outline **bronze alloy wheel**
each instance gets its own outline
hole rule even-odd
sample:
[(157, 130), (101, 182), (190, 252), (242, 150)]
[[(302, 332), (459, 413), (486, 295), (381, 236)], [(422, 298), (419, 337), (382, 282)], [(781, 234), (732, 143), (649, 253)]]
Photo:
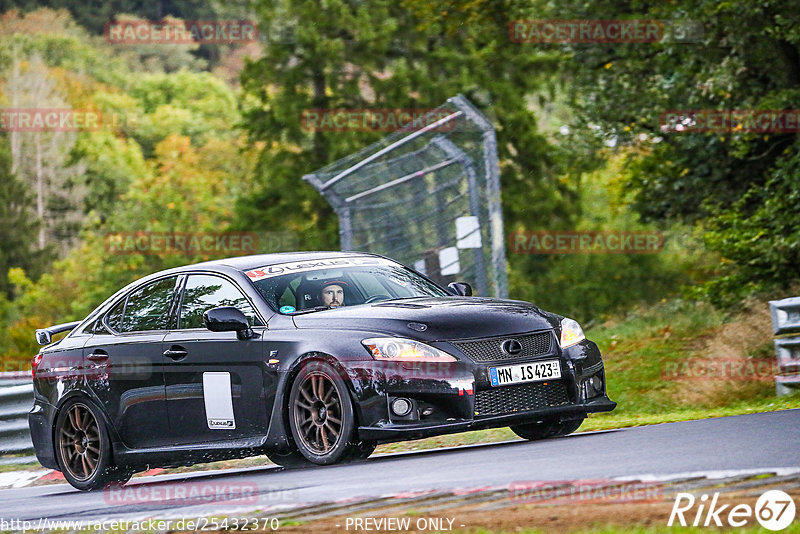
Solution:
[(294, 420), (302, 445), (316, 455), (325, 455), (332, 451), (341, 438), (342, 430), (342, 403), (338, 389), (333, 379), (321, 370), (312, 370), (304, 375), (299, 386), (299, 394), (294, 405)]
[(97, 420), (88, 407), (80, 403), (76, 403), (68, 408), (67, 417), (65, 417), (58, 431), (58, 440), (61, 456), (64, 461), (64, 467), (69, 470), (69, 474), (77, 480), (82, 481), (90, 479), (96, 472), (100, 462), (101, 452), (101, 438)]

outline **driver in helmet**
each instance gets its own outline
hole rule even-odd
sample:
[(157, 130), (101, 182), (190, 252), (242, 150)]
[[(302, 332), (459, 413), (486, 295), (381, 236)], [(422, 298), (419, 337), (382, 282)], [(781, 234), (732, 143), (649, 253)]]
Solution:
[(330, 308), (335, 308), (344, 305), (344, 291), (348, 284), (339, 280), (329, 280), (322, 285), (320, 296), (322, 304)]

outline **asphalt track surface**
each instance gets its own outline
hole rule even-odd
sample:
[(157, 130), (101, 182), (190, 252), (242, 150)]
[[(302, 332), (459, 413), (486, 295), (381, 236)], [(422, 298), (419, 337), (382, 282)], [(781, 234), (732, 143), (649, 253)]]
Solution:
[[(0, 490), (0, 520), (90, 520), (158, 518), (196, 518), (222, 514), (245, 517), (260, 509), (262, 516), (269, 512), (325, 503), (403, 496), (433, 490), (455, 491), (504, 486), (526, 481), (555, 481), (620, 478), (646, 480), (666, 480), (690, 476), (732, 476), (749, 473), (768, 472), (798, 475), (800, 471), (800, 409), (578, 434), (539, 442), (518, 441), (379, 456), (354, 464), (286, 470), (269, 465), (247, 469), (136, 478), (116, 493), (106, 492), (82, 493), (65, 484)], [(199, 496), (201, 491), (221, 491), (234, 500), (218, 502)], [(180, 486), (193, 498), (178, 496)]]

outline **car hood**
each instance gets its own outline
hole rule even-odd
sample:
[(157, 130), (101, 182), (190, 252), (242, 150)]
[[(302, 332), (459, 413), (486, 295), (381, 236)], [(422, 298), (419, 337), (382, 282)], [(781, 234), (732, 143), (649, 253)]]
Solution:
[(371, 331), (430, 341), (490, 337), (555, 328), (559, 326), (560, 317), (541, 310), (528, 302), (477, 297), (421, 297), (380, 303), (351, 306), (294, 316), (295, 325), (302, 329), (337, 329)]

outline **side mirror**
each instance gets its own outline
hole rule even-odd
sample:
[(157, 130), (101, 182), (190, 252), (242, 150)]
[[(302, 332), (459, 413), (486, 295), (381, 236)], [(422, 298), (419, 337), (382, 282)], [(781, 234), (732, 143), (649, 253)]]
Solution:
[(447, 285), (448, 290), (452, 295), (461, 296), (472, 296), (472, 288), (468, 283), (464, 282), (453, 282)]
[(236, 307), (227, 306), (208, 309), (203, 315), (203, 324), (209, 330), (215, 332), (222, 332), (233, 331), (237, 332), (237, 337), (243, 340), (255, 337), (255, 333), (253, 332), (247, 319), (243, 312)]

